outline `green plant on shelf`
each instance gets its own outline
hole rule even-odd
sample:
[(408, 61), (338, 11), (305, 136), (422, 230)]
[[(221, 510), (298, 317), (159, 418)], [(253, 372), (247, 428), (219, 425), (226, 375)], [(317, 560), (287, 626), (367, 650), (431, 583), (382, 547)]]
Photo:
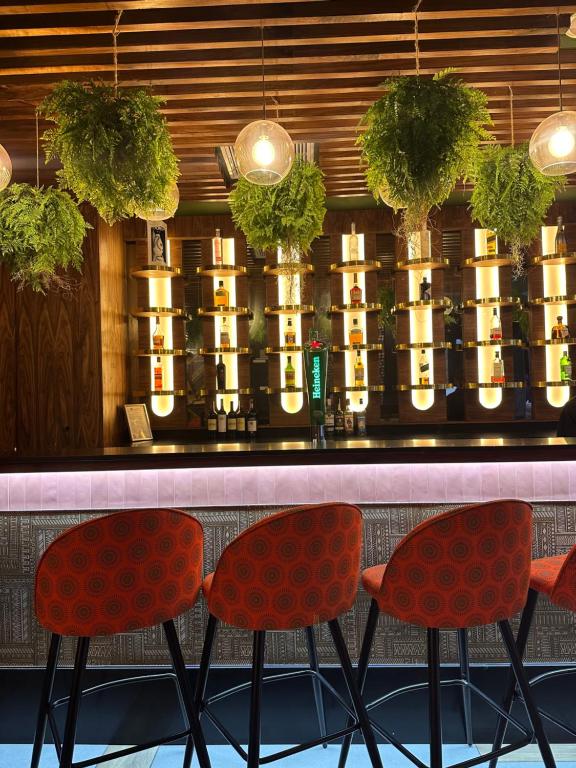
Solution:
[(65, 80), (58, 84), (40, 105), (39, 112), (56, 125), (43, 134), (47, 162), (58, 158), (63, 166), (57, 173), (60, 186), (73, 191), (79, 201), (89, 201), (109, 224), (143, 210), (169, 209), (173, 202), (173, 190), (179, 174), (176, 157), (165, 119), (159, 109), (163, 101), (141, 88), (114, 88), (112, 84), (90, 82), (86, 84)]
[(0, 193), (0, 261), (5, 263), (14, 281), (21, 287), (30, 286), (33, 290), (41, 292), (56, 289), (69, 289), (72, 285), (71, 278), (61, 273), (70, 268), (80, 270), (83, 260), (82, 244), (86, 233), (90, 226), (84, 219), (76, 204), (67, 193), (51, 187), (39, 188), (26, 184), (13, 184)]
[(431, 78), (423, 76), (408, 76), (389, 79), (383, 85), (386, 93), (370, 107), (362, 119), (361, 127), (365, 129), (356, 140), (362, 149), (362, 156), (367, 165), (367, 183), (374, 195), (396, 210), (402, 210), (401, 232), (406, 238), (409, 233), (426, 229), (430, 210), (445, 201), (459, 179), (468, 177), (474, 168), (480, 142), (492, 138), (485, 127), (491, 123), (485, 94), (479, 90), (468, 86), (450, 70), (444, 70)]
[(514, 273), (518, 275), (523, 271), (523, 251), (538, 237), (547, 212), (554, 200), (556, 192), (565, 186), (565, 177), (544, 176), (530, 161), (527, 143), (515, 147), (496, 145), (486, 147), (479, 155), (473, 176), (474, 184), (470, 205), (473, 218), (484, 228), (496, 231), (497, 235), (510, 249), (514, 264)]

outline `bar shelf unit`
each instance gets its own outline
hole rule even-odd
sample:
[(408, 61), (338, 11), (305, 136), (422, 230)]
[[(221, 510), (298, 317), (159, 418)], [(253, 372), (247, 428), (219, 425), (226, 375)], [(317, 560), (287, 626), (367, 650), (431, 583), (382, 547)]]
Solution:
[(357, 273), (356, 274), (372, 272), (377, 272), (380, 268), (380, 262), (376, 260), (363, 260), (355, 259), (338, 262), (330, 265), (330, 273), (351, 274)]
[(395, 304), (393, 311), (396, 318), (396, 341), (395, 349), (398, 354), (398, 370), (397, 385), (399, 417), (401, 422), (440, 422), (446, 420), (446, 390), (452, 386), (447, 381), (447, 351), (451, 346), (445, 339), (444, 312), (453, 305), (444, 295), (445, 271), (450, 266), (449, 259), (442, 257), (440, 232), (424, 230), (408, 234), (408, 241), (397, 240), (400, 251), (395, 262)]
[(186, 355), (187, 353), (185, 349), (161, 348), (153, 349), (155, 348), (149, 348), (147, 349), (139, 350), (136, 354), (137, 357), (181, 357)]
[(131, 311), (132, 316), (138, 318), (145, 318), (166, 317), (170, 318), (183, 317), (187, 319), (186, 311), (182, 308), (170, 307), (160, 307), (150, 306), (148, 307), (142, 307), (136, 308)]
[(576, 338), (569, 336), (565, 339), (552, 339), (552, 330), (559, 316), (569, 330), (574, 330), (576, 321), (576, 253), (558, 254), (555, 246), (557, 226), (542, 226), (538, 252), (531, 259), (528, 275), (530, 328), (530, 360), (533, 412), (534, 419), (557, 420), (561, 409), (573, 394), (576, 384), (575, 380), (561, 380), (560, 361), (564, 351), (570, 352), (570, 347), (576, 343)]
[(199, 317), (211, 317), (216, 318), (225, 316), (228, 317), (248, 317), (251, 313), (249, 307), (223, 306), (208, 306), (198, 308), (197, 311)]
[(146, 264), (148, 265), (133, 267), (130, 271), (130, 277), (137, 279), (172, 279), (178, 277), (183, 277), (181, 267), (153, 264)]
[[(520, 306), (520, 300), (512, 295), (512, 275), (513, 259), (509, 253), (500, 252), (497, 234), (487, 229), (474, 229), (464, 243), (466, 255), (462, 262), (463, 356), (463, 384), (466, 419), (478, 421), (511, 420), (515, 418), (515, 393), (524, 387), (524, 382), (515, 380), (515, 350), (522, 348), (522, 340), (513, 338), (513, 311)], [(504, 381), (494, 380), (498, 358), (502, 362), (504, 369)], [(499, 322), (499, 332), (492, 328), (493, 322)]]
[(237, 264), (216, 265), (210, 264), (211, 265), (197, 267), (196, 272), (202, 277), (239, 277), (247, 274), (247, 267)]

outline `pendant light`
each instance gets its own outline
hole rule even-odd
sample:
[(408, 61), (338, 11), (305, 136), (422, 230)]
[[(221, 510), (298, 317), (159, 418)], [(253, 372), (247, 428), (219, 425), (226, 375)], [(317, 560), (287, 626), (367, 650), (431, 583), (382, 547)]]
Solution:
[(264, 68), (264, 30), (261, 24), (261, 56), (262, 78), (263, 119), (254, 121), (245, 126), (238, 136), (234, 145), (236, 158), (240, 174), (249, 181), (259, 186), (270, 186), (278, 183), (288, 175), (294, 160), (294, 144), (288, 132), (276, 122), (267, 119)]
[(0, 143), (0, 191), (4, 190), (9, 185), (12, 174), (12, 165), (10, 157), (5, 148)]
[(558, 176), (576, 172), (576, 111), (563, 111), (561, 67), (560, 58), (560, 42), (559, 17), (556, 13), (557, 29), (558, 61), (559, 101), (559, 111), (546, 118), (535, 130), (530, 140), (529, 147), (530, 158), (535, 167), (547, 176)]
[(174, 182), (169, 189), (169, 195), (170, 197), (168, 206), (165, 208), (138, 209), (135, 213), (136, 216), (147, 221), (160, 221), (169, 219), (173, 217), (178, 207), (180, 198), (179, 190), (176, 182)]

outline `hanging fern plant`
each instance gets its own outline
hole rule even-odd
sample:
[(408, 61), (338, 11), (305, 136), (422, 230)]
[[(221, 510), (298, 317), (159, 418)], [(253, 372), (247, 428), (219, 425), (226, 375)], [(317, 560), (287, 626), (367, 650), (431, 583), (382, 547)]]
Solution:
[(545, 176), (533, 165), (529, 157), (528, 144), (523, 144), (516, 147), (495, 145), (487, 147), (480, 153), (474, 174), (474, 187), (471, 198), (472, 217), (484, 228), (495, 230), (500, 238), (509, 246), (514, 261), (516, 274), (522, 271), (523, 250), (537, 238), (548, 210), (555, 198), (555, 193), (565, 185), (565, 179), (561, 177)]
[(82, 243), (89, 225), (85, 221), (75, 203), (67, 193), (51, 187), (39, 188), (24, 184), (14, 184), (0, 193), (0, 261), (6, 264), (14, 281), (21, 287), (30, 286), (33, 290), (45, 293), (49, 289), (66, 287), (70, 282), (60, 272), (71, 268), (80, 269), (83, 260)]
[(233, 220), (243, 232), (252, 247), (263, 251), (274, 252), (278, 245), (282, 247), (284, 261), (296, 260), (300, 255), (308, 252), (313, 240), (322, 233), (322, 226), (325, 214), (325, 191), (322, 172), (315, 164), (296, 159), (287, 177), (276, 186), (258, 186), (244, 179), (240, 179), (231, 193), (229, 199)]
[(467, 86), (450, 70), (445, 70), (431, 78), (420, 76), (400, 77), (387, 80), (384, 84), (386, 93), (368, 109), (360, 124), (367, 128), (356, 141), (362, 147), (362, 156), (367, 165), (366, 182), (376, 198), (381, 198), (395, 209), (403, 209), (401, 231), (404, 235), (427, 228), (427, 220), (431, 209), (445, 201), (459, 179), (467, 177), (473, 169), (480, 142), (491, 137), (485, 126), (491, 123), (486, 96), (482, 91)]
[(79, 201), (89, 201), (109, 224), (119, 219), (135, 215), (138, 210), (169, 209), (174, 185), (178, 177), (177, 161), (165, 120), (159, 109), (162, 99), (153, 96), (144, 89), (116, 89), (114, 85), (65, 81), (57, 85), (54, 90), (42, 103), (39, 110), (47, 119), (55, 122), (55, 127), (48, 129), (43, 136), (47, 161), (58, 158), (63, 168), (57, 172), (61, 188), (72, 190)]

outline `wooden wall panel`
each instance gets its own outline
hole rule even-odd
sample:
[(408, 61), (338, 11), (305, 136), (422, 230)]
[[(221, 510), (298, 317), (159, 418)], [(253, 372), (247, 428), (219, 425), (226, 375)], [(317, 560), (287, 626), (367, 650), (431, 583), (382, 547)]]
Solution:
[(16, 397), (17, 393), (17, 369), (15, 363), (15, 356), (17, 340), (16, 333), (16, 289), (9, 276), (8, 271), (0, 265), (0, 455), (12, 453), (17, 445)]

